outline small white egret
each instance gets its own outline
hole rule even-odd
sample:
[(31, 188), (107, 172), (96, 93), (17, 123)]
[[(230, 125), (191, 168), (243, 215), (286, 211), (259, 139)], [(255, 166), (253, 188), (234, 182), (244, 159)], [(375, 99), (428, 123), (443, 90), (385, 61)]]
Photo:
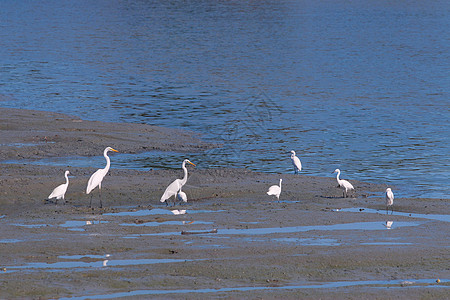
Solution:
[(180, 202), (180, 203), (184, 202), (187, 203), (187, 197), (186, 193), (184, 193), (180, 188), (180, 190), (177, 194), (177, 198)]
[(273, 195), (277, 197), (279, 203), (279, 198), (281, 193), (281, 189), (282, 179), (280, 179), (279, 186), (278, 185), (274, 185), (270, 186), (270, 187), (267, 193), (269, 195)]
[(393, 221), (385, 221), (387, 222), (383, 225), (388, 229), (391, 229), (392, 227)]
[(56, 205), (59, 199), (63, 199), (64, 201), (64, 197), (68, 187), (69, 183), (68, 175), (71, 173), (67, 170), (66, 172), (65, 170), (65, 175), (66, 183), (62, 184), (55, 188), (49, 196), (48, 199), (51, 199), (56, 197), (56, 201), (55, 203)]
[(343, 193), (343, 197), (346, 198), (348, 195), (348, 191), (353, 190), (354, 190), (354, 188), (352, 184), (346, 180), (344, 180), (339, 178), (341, 172), (340, 169), (336, 169), (333, 173), (337, 173), (337, 174), (336, 178), (339, 185), (339, 187), (343, 188), (344, 189)]
[(393, 215), (393, 205), (394, 195), (391, 189), (392, 188), (387, 188), (386, 191), (386, 212), (388, 215), (388, 210), (390, 206), (392, 211), (391, 215), (392, 213)]
[(185, 159), (182, 164), (182, 168), (184, 172), (184, 176), (183, 179), (177, 179), (170, 184), (166, 189), (160, 200), (160, 202), (166, 202), (167, 207), (169, 205), (167, 200), (171, 198), (173, 195), (174, 199), (173, 205), (174, 204), (175, 205), (177, 195), (180, 190), (181, 192), (181, 188), (186, 184), (188, 176), (188, 172), (186, 167), (186, 163), (188, 163), (194, 166), (196, 165), (189, 161), (189, 159)]
[(298, 174), (301, 170), (302, 169), (302, 165), (300, 160), (296, 155), (295, 151), (293, 149), (291, 152), (290, 150), (291, 156), (291, 160), (294, 167), (294, 174)]
[[(108, 151), (111, 151), (118, 152), (118, 151), (110, 147), (108, 147), (104, 149), (103, 155), (105, 158), (107, 163), (104, 169), (99, 169), (94, 173), (91, 176), (89, 180), (87, 185), (86, 194), (88, 194), (98, 186), (99, 187), (100, 207), (101, 209), (102, 207), (101, 190), (101, 184), (103, 179), (106, 175), (110, 168), (110, 159), (107, 154)], [(92, 206), (92, 195), (91, 193), (90, 206), (91, 208)]]

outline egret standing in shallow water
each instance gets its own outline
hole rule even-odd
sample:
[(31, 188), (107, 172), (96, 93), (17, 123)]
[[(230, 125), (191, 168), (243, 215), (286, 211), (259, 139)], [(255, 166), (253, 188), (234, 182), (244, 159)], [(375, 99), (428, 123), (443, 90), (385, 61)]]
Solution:
[(391, 215), (392, 213), (393, 215), (393, 205), (394, 195), (391, 189), (392, 188), (387, 188), (386, 191), (386, 212), (388, 215), (388, 210), (390, 206), (392, 211)]
[(336, 169), (333, 173), (337, 173), (337, 177), (336, 178), (339, 185), (339, 187), (340, 187), (344, 189), (343, 193), (343, 197), (346, 198), (348, 195), (348, 191), (350, 190), (354, 190), (354, 188), (352, 184), (346, 180), (344, 180), (339, 178), (341, 172), (340, 169)]
[(298, 174), (301, 170), (302, 169), (302, 165), (300, 160), (296, 155), (295, 151), (293, 149), (291, 152), (290, 150), (291, 156), (291, 160), (294, 167), (294, 174)]
[(68, 175), (71, 173), (67, 170), (66, 172), (65, 170), (65, 175), (66, 183), (62, 184), (55, 188), (49, 196), (48, 199), (51, 199), (56, 197), (56, 201), (55, 204), (57, 204), (57, 202), (59, 199), (63, 199), (64, 201), (64, 197), (68, 187), (69, 183)]
[(282, 179), (280, 179), (279, 186), (278, 185), (274, 185), (270, 186), (270, 187), (267, 193), (269, 195), (273, 195), (277, 197), (279, 203), (279, 198), (281, 193), (281, 189)]
[[(189, 161), (189, 159), (185, 159), (182, 164), (182, 168), (184, 172), (184, 176), (183, 179), (177, 179), (170, 184), (166, 189), (160, 200), (160, 202), (166, 202), (167, 207), (168, 205), (168, 199), (170, 199), (173, 195), (174, 199), (173, 205), (174, 204), (175, 206), (177, 195), (181, 190), (182, 187), (186, 184), (188, 176), (188, 172), (186, 167), (186, 163), (188, 163), (194, 166), (196, 165)], [(187, 202), (187, 197), (186, 200)]]
[[(108, 151), (111, 151), (118, 152), (118, 151), (110, 147), (108, 147), (104, 149), (103, 155), (105, 158), (107, 163), (104, 169), (99, 169), (94, 173), (91, 176), (88, 182), (87, 188), (86, 190), (86, 194), (88, 194), (94, 189), (98, 186), (99, 187), (100, 207), (101, 209), (102, 207), (101, 188), (101, 184), (103, 179), (106, 175), (110, 168), (110, 159), (107, 154)], [(91, 208), (92, 206), (92, 195), (91, 193), (90, 206)]]

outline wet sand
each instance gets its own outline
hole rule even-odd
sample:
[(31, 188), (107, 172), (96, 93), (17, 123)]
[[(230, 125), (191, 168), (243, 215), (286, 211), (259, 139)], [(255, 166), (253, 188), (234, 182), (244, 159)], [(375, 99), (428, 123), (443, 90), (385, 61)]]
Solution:
[[(445, 299), (450, 297), (449, 213), (448, 199), (395, 199), (393, 215), (386, 215), (384, 205), (384, 185), (351, 180), (357, 189), (355, 198), (343, 198), (334, 177), (317, 177), (288, 174), (268, 174), (239, 169), (205, 169), (189, 167), (190, 176), (184, 189), (189, 199), (188, 204), (168, 208), (158, 200), (171, 180), (182, 177), (182, 170), (160, 170), (146, 171), (114, 169), (114, 154), (111, 154), (112, 168), (103, 185), (103, 209), (98, 208), (98, 194), (93, 197), (94, 209), (89, 208), (89, 196), (84, 193), (87, 181), (94, 168), (69, 168), (72, 174), (65, 204), (45, 200), (52, 189), (63, 182), (64, 168), (23, 164), (0, 164), (0, 268), (0, 298), (97, 298), (160, 298), (183, 299), (209, 298), (280, 299), (348, 299), (375, 298), (394, 299)], [(24, 110), (0, 109), (0, 161), (72, 155), (95, 156), (109, 145), (128, 154), (152, 150), (190, 152), (204, 151), (216, 146), (202, 142), (199, 136), (191, 132), (142, 125), (92, 122), (60, 114)], [(277, 183), (283, 177), (283, 188), (279, 203), (265, 193), (269, 186)], [(386, 221), (393, 221), (391, 229), (386, 228)]]

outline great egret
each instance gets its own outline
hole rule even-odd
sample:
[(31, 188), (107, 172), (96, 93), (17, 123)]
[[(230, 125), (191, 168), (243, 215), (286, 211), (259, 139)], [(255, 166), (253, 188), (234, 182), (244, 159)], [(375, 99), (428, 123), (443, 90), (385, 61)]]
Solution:
[(267, 193), (269, 195), (273, 195), (277, 197), (279, 203), (279, 199), (281, 192), (281, 187), (282, 179), (280, 179), (279, 187), (278, 185), (274, 185), (270, 186), (270, 187)]
[[(118, 152), (118, 151), (110, 147), (108, 147), (104, 149), (103, 155), (105, 158), (107, 163), (104, 169), (99, 169), (94, 173), (91, 176), (89, 180), (87, 185), (86, 194), (88, 194), (94, 189), (98, 186), (99, 187), (100, 207), (101, 209), (102, 207), (101, 190), (101, 184), (103, 179), (109, 170), (110, 166), (110, 159), (107, 154), (108, 151), (111, 151)], [(90, 207), (92, 207), (92, 194), (91, 196), (90, 203)]]
[(181, 204), (183, 202), (187, 203), (187, 197), (186, 193), (184, 193), (180, 188), (180, 190), (177, 194), (177, 197)]
[(51, 199), (56, 197), (56, 204), (59, 199), (63, 199), (64, 201), (64, 197), (68, 187), (69, 183), (68, 175), (71, 173), (67, 170), (64, 175), (66, 180), (66, 183), (60, 185), (55, 188), (49, 196), (48, 199)]
[(391, 189), (392, 188), (387, 188), (386, 191), (386, 212), (388, 215), (388, 210), (390, 206), (392, 211), (391, 215), (392, 213), (393, 215), (393, 205), (394, 195)]
[(339, 187), (343, 188), (344, 189), (343, 193), (343, 197), (345, 197), (345, 199), (348, 195), (348, 191), (350, 190), (354, 190), (354, 188), (352, 184), (346, 180), (341, 180), (339, 177), (341, 172), (340, 169), (336, 169), (333, 173), (337, 173), (337, 174), (336, 178), (339, 185)]
[(184, 175), (183, 179), (177, 179), (170, 184), (166, 189), (160, 200), (160, 202), (166, 202), (167, 207), (169, 205), (167, 200), (171, 197), (174, 196), (174, 204), (175, 206), (176, 198), (178, 193), (185, 184), (186, 184), (188, 176), (188, 172), (186, 167), (186, 163), (188, 163), (194, 166), (196, 165), (189, 161), (189, 159), (185, 159), (182, 164), (182, 168), (184, 171)]
[(302, 165), (300, 160), (296, 155), (295, 151), (293, 149), (291, 152), (290, 150), (291, 156), (291, 160), (294, 167), (294, 174), (298, 174), (301, 170), (302, 169)]

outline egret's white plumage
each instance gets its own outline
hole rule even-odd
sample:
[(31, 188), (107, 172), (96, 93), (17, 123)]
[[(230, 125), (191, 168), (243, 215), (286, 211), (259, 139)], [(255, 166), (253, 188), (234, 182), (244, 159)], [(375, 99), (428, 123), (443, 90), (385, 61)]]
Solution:
[(297, 174), (301, 171), (302, 167), (301, 161), (300, 160), (296, 155), (295, 151), (293, 150), (289, 153), (291, 153), (291, 160), (294, 167), (294, 173)]
[[(98, 186), (99, 187), (100, 199), (100, 207), (102, 207), (101, 192), (101, 184), (103, 179), (106, 175), (110, 168), (110, 159), (107, 154), (108, 151), (111, 151), (118, 152), (118, 151), (110, 147), (106, 147), (103, 153), (107, 163), (104, 169), (99, 169), (94, 173), (91, 176), (88, 182), (86, 190), (86, 194), (88, 194)], [(92, 194), (91, 197), (90, 205), (92, 208)]]
[(272, 195), (276, 196), (278, 201), (281, 193), (281, 189), (282, 179), (280, 179), (279, 186), (277, 185), (273, 185), (269, 187), (269, 189), (267, 193), (268, 195)]
[(59, 199), (63, 199), (64, 201), (64, 197), (68, 187), (69, 183), (68, 175), (71, 173), (67, 170), (66, 172), (65, 170), (65, 175), (66, 182), (56, 187), (49, 196), (48, 199), (56, 198), (56, 204)]
[(347, 197), (348, 195), (348, 191), (354, 190), (354, 188), (352, 184), (346, 180), (340, 179), (339, 177), (341, 172), (340, 169), (336, 169), (333, 173), (337, 173), (337, 174), (336, 178), (339, 185), (343, 190), (344, 188), (343, 197)]
[(180, 190), (177, 194), (177, 198), (180, 202), (184, 202), (187, 203), (187, 197), (186, 193), (184, 193), (180, 188)]
[(386, 211), (388, 214), (388, 209), (390, 206), (393, 214), (393, 205), (394, 195), (391, 189), (392, 188), (387, 188), (386, 191)]
[(385, 226), (387, 229), (391, 229), (393, 222), (394, 221), (386, 221)]
[(177, 179), (170, 184), (166, 189), (160, 200), (160, 202), (166, 202), (166, 205), (168, 205), (168, 201), (167, 200), (171, 198), (173, 195), (174, 199), (174, 203), (175, 205), (176, 198), (178, 193), (185, 184), (186, 184), (188, 176), (188, 172), (186, 167), (186, 163), (188, 163), (194, 166), (196, 165), (189, 161), (189, 159), (185, 159), (182, 164), (182, 168), (184, 172), (184, 176), (183, 179)]

